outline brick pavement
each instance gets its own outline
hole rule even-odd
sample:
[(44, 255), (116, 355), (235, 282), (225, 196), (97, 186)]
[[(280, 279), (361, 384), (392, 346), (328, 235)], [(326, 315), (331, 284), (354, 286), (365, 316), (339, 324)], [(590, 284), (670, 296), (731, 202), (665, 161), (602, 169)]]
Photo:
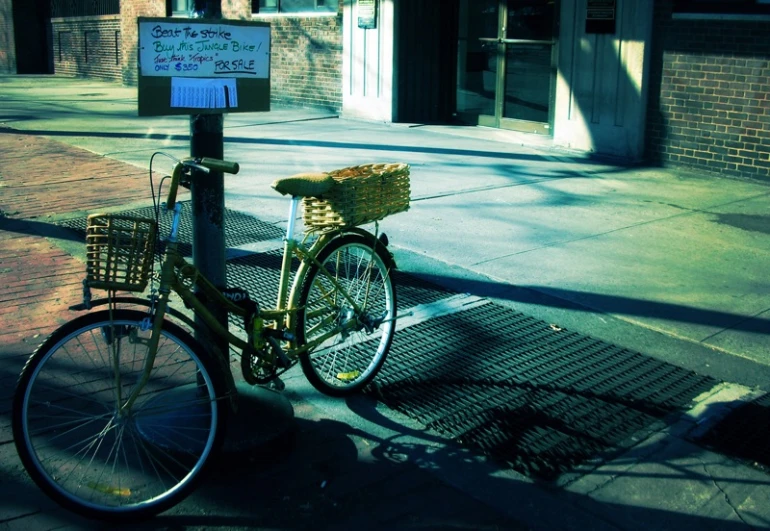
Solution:
[[(0, 324), (0, 409), (0, 466), (3, 478), (18, 477), (24, 474), (13, 447), (10, 423), (11, 400), (17, 377), (28, 357), (51, 331), (74, 316), (67, 308), (82, 301), (82, 281), (85, 269), (82, 261), (65, 250), (62, 244), (85, 245), (82, 241), (66, 241), (69, 234), (55, 227), (54, 221), (105, 208), (112, 208), (128, 203), (149, 202), (151, 198), (146, 170), (103, 157), (97, 154), (44, 138), (22, 134), (9, 128), (0, 127)], [(0, 508), (0, 521), (16, 517), (25, 510), (22, 504), (13, 508)], [(2, 486), (13, 489), (13, 482)]]
[[(11, 129), (0, 127), (0, 280), (0, 321), (14, 325), (0, 328), (0, 413), (8, 410), (8, 395), (25, 359), (43, 338), (61, 323), (70, 318), (67, 307), (80, 301), (84, 265), (64, 250), (54, 240), (61, 235), (53, 223), (57, 220), (87, 212), (143, 201), (151, 201), (146, 170), (48, 139), (22, 134)], [(8, 438), (3, 434), (0, 443)]]

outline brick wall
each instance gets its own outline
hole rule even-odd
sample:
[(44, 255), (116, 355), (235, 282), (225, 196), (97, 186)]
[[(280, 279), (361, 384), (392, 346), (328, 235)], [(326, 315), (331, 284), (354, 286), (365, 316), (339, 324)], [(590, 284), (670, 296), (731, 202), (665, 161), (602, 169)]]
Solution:
[(342, 14), (337, 15), (304, 17), (298, 16), (255, 16), (253, 20), (263, 20), (271, 23), (271, 101), (280, 104), (308, 107), (324, 108), (338, 112), (342, 109)]
[(251, 18), (251, 0), (221, 0), (220, 6), (221, 4), (222, 17), (226, 19), (238, 19), (247, 20)]
[(55, 18), (51, 20), (52, 36), (52, 55), (55, 75), (83, 76), (107, 80), (121, 80), (121, 43), (120, 18), (117, 14), (104, 16)]
[(166, 17), (166, 5), (165, 0), (120, 0), (120, 12), (122, 43), (122, 82), (127, 85), (136, 85), (138, 81), (138, 57), (137, 53), (138, 39), (138, 17)]
[(670, 0), (656, 2), (656, 31), (652, 48), (647, 152), (649, 160), (663, 164), (674, 164), (727, 175), (770, 180), (770, 37), (770, 21), (718, 19), (673, 19)]
[(12, 4), (13, 0), (0, 0), (0, 73), (16, 73), (15, 41)]

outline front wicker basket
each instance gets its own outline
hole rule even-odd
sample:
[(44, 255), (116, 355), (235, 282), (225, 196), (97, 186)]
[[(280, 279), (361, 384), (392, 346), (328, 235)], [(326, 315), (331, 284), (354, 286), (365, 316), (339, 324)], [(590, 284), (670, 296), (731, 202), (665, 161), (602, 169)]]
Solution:
[(318, 198), (308, 197), (303, 200), (305, 225), (309, 230), (360, 225), (380, 220), (389, 215), (408, 210), (410, 198), (410, 165), (403, 163), (390, 163), (386, 164), (367, 164), (328, 172), (337, 183), (331, 191)]
[(87, 265), (86, 276), (89, 287), (111, 290), (142, 292), (146, 288), (153, 263), (156, 237), (156, 222), (152, 219), (106, 214), (95, 214), (88, 216), (86, 238)]

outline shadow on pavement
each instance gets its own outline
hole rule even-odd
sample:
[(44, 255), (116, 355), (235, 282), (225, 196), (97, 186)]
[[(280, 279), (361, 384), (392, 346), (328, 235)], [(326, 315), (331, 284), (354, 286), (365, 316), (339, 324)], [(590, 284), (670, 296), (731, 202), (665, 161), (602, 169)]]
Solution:
[(651, 317), (680, 322), (719, 327), (765, 335), (770, 335), (770, 319), (756, 318), (749, 319), (741, 315), (669, 303), (580, 291), (548, 286), (520, 285), (511, 285), (497, 282), (451, 277), (443, 275), (420, 274), (420, 277), (440, 285), (449, 285), (454, 289), (482, 297), (489, 297), (519, 302), (526, 302), (558, 308), (589, 312), (601, 311), (607, 313), (643, 317)]
[[(315, 147), (346, 150), (352, 149), (391, 152), (423, 153), (443, 155), (451, 155), (533, 161), (549, 161), (548, 157), (532, 154), (449, 148), (427, 147), (422, 146), (326, 141), (267, 138), (254, 138), (236, 137), (226, 134), (229, 128), (225, 128), (225, 143), (240, 144)], [(131, 139), (177, 141), (189, 141), (189, 134), (164, 134), (144, 133), (71, 131), (33, 130), (0, 130), (0, 133), (9, 133), (20, 135), (55, 137), (85, 137), (119, 139)], [(574, 163), (596, 164), (598, 159), (587, 157), (563, 156), (564, 160)]]
[(0, 230), (19, 234), (37, 236), (62, 240), (67, 240), (85, 244), (83, 235), (74, 231), (63, 228), (53, 223), (44, 222), (33, 220), (17, 219), (7, 218), (0, 213)]

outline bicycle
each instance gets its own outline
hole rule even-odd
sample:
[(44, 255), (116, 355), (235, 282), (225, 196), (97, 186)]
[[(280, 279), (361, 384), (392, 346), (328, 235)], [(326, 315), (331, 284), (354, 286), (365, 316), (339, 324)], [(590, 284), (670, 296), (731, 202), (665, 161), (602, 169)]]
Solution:
[[(268, 384), (298, 362), (309, 381), (321, 392), (338, 397), (359, 390), (372, 380), (383, 365), (393, 339), (396, 319), (396, 291), (391, 272), (397, 267), (376, 222), (388, 215), (409, 208), (409, 166), (405, 164), (365, 165), (323, 174), (302, 174), (274, 181), (275, 190), (291, 197), (276, 307), (264, 309), (244, 290), (217, 288), (180, 254), (178, 237), (182, 206), (177, 200), (178, 189), (212, 171), (238, 173), (238, 164), (212, 158), (174, 160), (165, 208), (172, 214), (171, 227), (162, 250), (157, 251), (160, 204), (156, 200), (152, 166), (156, 154), (149, 160), (155, 219), (105, 214), (88, 215), (86, 270), (83, 303), (72, 307), (80, 311), (106, 306), (73, 319), (51, 334), (29, 358), (20, 376), (14, 398), (12, 424), (16, 448), (26, 470), (40, 488), (62, 506), (91, 518), (122, 521), (148, 518), (177, 504), (192, 491), (222, 443), (227, 415), (238, 404), (228, 349), (240, 351), (243, 379), (250, 384)], [(236, 317), (244, 329), (234, 331), (216, 313), (217, 307)], [(306, 234), (301, 240), (295, 236), (300, 200), (304, 206)], [(199, 320), (169, 304), (174, 292)], [(212, 340), (206, 348), (193, 335), (201, 326)], [(107, 290), (106, 298), (92, 299), (91, 289)], [(290, 289), (293, 256), (300, 260)], [(359, 227), (364, 222), (375, 222), (374, 233)], [(156, 250), (159, 255), (159, 274), (155, 274)], [(160, 198), (164, 181), (157, 186)]]

